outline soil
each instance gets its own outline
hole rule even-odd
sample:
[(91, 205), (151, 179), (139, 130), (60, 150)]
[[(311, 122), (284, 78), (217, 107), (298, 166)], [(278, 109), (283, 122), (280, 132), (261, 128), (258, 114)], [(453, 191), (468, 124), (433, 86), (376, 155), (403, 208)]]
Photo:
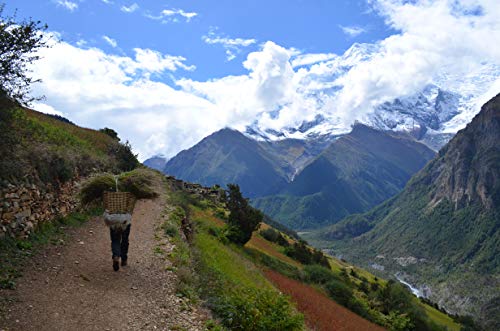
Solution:
[(209, 317), (207, 312), (188, 303), (176, 296), (177, 275), (168, 269), (170, 262), (159, 251), (158, 247), (168, 253), (174, 247), (157, 229), (165, 216), (166, 200), (163, 195), (153, 200), (138, 200), (133, 213), (130, 241), (128, 265), (115, 272), (112, 267), (109, 229), (105, 225), (101, 218), (90, 219), (83, 227), (69, 229), (66, 244), (48, 247), (28, 261), (15, 290), (0, 290), (0, 300), (4, 313), (0, 318), (0, 330), (180, 330), (202, 330), (205, 322)]

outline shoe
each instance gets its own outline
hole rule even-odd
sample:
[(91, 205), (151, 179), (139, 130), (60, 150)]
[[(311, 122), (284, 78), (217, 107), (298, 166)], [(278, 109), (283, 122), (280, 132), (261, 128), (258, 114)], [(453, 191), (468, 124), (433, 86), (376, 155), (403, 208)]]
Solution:
[(118, 271), (119, 269), (119, 259), (121, 258), (117, 257), (113, 257), (113, 269), (114, 271)]
[(121, 266), (127, 266), (127, 259), (122, 259), (121, 262)]

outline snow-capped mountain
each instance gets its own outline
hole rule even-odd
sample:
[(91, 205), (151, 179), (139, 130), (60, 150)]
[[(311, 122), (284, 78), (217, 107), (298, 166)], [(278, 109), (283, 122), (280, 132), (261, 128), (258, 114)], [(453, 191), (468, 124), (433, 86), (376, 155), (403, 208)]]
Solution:
[[(432, 82), (415, 92), (395, 98), (373, 106), (371, 110), (362, 114), (353, 114), (354, 120), (377, 129), (407, 132), (433, 149), (438, 150), (459, 130), (465, 127), (479, 111), (480, 107), (488, 96), (499, 92), (494, 89), (500, 87), (500, 67), (485, 63), (484, 65), (471, 69), (468, 74), (459, 76), (448, 74), (445, 67), (435, 75)], [(336, 114), (337, 102), (336, 97), (343, 88), (338, 82), (349, 70), (363, 62), (371, 61), (374, 54), (381, 50), (374, 44), (355, 44), (342, 55), (325, 62), (317, 63), (307, 68), (307, 74), (303, 75), (301, 87), (308, 91), (307, 102), (308, 108), (304, 109), (304, 114), (309, 114), (306, 119), (295, 124), (277, 128), (267, 126), (268, 121), (259, 118), (246, 128), (244, 133), (254, 139), (272, 141), (287, 139), (313, 139), (324, 136), (339, 136), (350, 132), (352, 123), (347, 122)], [(311, 87), (307, 81), (314, 75), (314, 82), (321, 81), (323, 85)], [(280, 109), (272, 111), (271, 118), (279, 117)]]

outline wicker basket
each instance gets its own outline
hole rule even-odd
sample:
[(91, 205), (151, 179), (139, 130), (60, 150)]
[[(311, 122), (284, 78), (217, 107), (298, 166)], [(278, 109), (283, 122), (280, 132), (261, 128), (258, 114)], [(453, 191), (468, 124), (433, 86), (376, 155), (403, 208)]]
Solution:
[(133, 195), (129, 192), (104, 192), (104, 207), (107, 212), (111, 214), (125, 214), (132, 213), (135, 203), (135, 199)]

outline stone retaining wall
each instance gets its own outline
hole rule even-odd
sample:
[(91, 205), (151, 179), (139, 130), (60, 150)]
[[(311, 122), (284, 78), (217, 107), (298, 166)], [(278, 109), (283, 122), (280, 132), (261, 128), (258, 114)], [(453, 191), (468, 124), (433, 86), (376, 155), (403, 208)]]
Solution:
[(6, 236), (21, 238), (25, 238), (29, 236), (40, 223), (50, 221), (60, 216), (65, 216), (77, 207), (78, 203), (76, 195), (78, 189), (77, 181), (71, 181), (61, 185), (57, 189), (50, 185), (43, 188), (33, 184), (26, 183), (14, 185), (5, 181), (0, 184), (0, 239)]

